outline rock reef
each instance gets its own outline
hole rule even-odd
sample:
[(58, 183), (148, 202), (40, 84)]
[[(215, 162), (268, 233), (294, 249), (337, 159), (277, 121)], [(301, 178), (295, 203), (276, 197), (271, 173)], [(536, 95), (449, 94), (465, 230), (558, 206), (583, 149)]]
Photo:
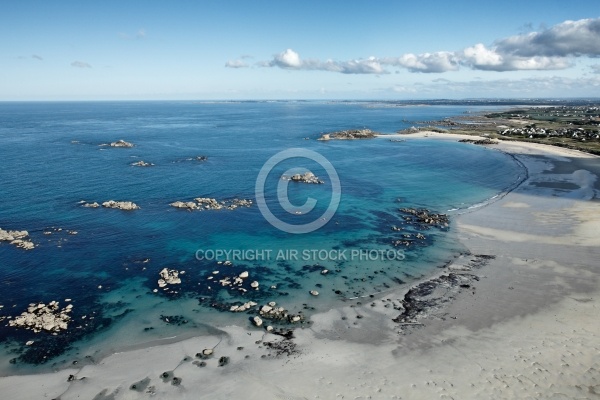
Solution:
[(103, 201), (102, 206), (106, 208), (110, 208), (124, 210), (128, 211), (132, 210), (136, 210), (140, 208), (139, 206), (134, 203), (130, 201), (118, 201), (110, 200), (105, 202), (104, 203)]
[(323, 134), (318, 140), (324, 141), (333, 140), (347, 140), (364, 139), (368, 139), (373, 138), (380, 134), (369, 129), (354, 129), (352, 130), (347, 130), (339, 131)]
[(175, 201), (169, 205), (176, 208), (191, 210), (196, 210), (200, 211), (205, 210), (234, 210), (241, 207), (252, 207), (253, 201), (249, 199), (240, 199), (236, 198), (218, 201), (216, 198), (195, 198), (194, 201), (182, 202), (184, 201)]
[(404, 220), (408, 222), (415, 222), (421, 225), (421, 227), (426, 229), (430, 226), (435, 226), (439, 228), (448, 228), (449, 224), (449, 217), (445, 214), (441, 214), (434, 213), (426, 209), (402, 208), (398, 210), (405, 215)]
[(34, 243), (30, 240), (28, 231), (7, 231), (0, 228), (0, 241), (5, 241), (19, 248), (26, 250), (30, 250), (35, 247)]
[(112, 142), (108, 145), (111, 147), (124, 148), (130, 148), (134, 147), (134, 144), (121, 139), (114, 142)]
[(133, 166), (146, 167), (154, 166), (155, 164), (143, 161), (144, 160), (139, 160), (141, 161), (134, 162), (129, 165)]
[(82, 207), (91, 208), (99, 208), (100, 206), (100, 204), (96, 202), (88, 202), (82, 201), (81, 204)]
[(41, 303), (37, 304), (33, 303), (29, 305), (28, 309), (19, 316), (9, 321), (10, 326), (31, 330), (37, 333), (43, 331), (55, 333), (68, 329), (68, 324), (71, 319), (69, 314), (72, 310), (73, 306), (69, 304), (61, 310), (58, 301), (53, 301), (48, 304)]

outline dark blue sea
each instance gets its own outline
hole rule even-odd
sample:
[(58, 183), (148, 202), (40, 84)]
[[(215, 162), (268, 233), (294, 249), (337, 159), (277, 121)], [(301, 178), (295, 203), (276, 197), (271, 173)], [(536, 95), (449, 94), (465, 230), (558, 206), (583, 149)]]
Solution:
[[(394, 106), (384, 103), (284, 102), (57, 102), (53, 103), (0, 103), (0, 229), (28, 231), (35, 248), (28, 251), (0, 241), (0, 346), (0, 374), (89, 362), (108, 353), (166, 338), (206, 334), (221, 324), (250, 325), (250, 313), (229, 313), (229, 306), (252, 300), (262, 305), (271, 300), (296, 313), (310, 314), (334, 307), (347, 299), (383, 292), (427, 275), (464, 250), (456, 239), (451, 216), (483, 203), (512, 186), (524, 172), (509, 156), (492, 149), (450, 141), (406, 138), (403, 142), (384, 138), (344, 141), (317, 141), (323, 132), (366, 127), (389, 135), (423, 121), (483, 111), (483, 106)], [(289, 149), (315, 151), (330, 163), (339, 178), (339, 191), (324, 166), (313, 160), (296, 156), (276, 165), (266, 177), (265, 200), (275, 217), (292, 225), (318, 220), (326, 210), (334, 193), (340, 194), (339, 205), (325, 225), (307, 234), (289, 233), (272, 225), (256, 204), (256, 182), (262, 167), (272, 156)], [(54, 301), (74, 306), (68, 329), (55, 335), (8, 327), (8, 321), (26, 310), (29, 304)], [(403, 220), (399, 207), (423, 208), (450, 215), (450, 228), (422, 230), (425, 238), (409, 246), (392, 244), (417, 231)], [(291, 204), (299, 209), (308, 198), (317, 202), (312, 212), (287, 213), (278, 201), (283, 174), (298, 168), (312, 171), (324, 184), (287, 183), (286, 193)], [(175, 201), (191, 201), (198, 196), (227, 200), (237, 198), (254, 200), (252, 207), (232, 210), (185, 211), (168, 205)], [(82, 207), (80, 201), (101, 203), (108, 200), (134, 201), (141, 209), (133, 211)], [(246, 259), (233, 259), (231, 266), (198, 256), (219, 250), (246, 250)], [(159, 273), (164, 267), (183, 271), (181, 284), (158, 288)], [(244, 291), (221, 286), (216, 280), (249, 271)], [(133, 149), (102, 146), (120, 139), (133, 143)], [(349, 255), (373, 250), (381, 256), (357, 258)], [(155, 164), (149, 168), (130, 165), (139, 160)], [(253, 280), (260, 283), (258, 291), (247, 284)]]

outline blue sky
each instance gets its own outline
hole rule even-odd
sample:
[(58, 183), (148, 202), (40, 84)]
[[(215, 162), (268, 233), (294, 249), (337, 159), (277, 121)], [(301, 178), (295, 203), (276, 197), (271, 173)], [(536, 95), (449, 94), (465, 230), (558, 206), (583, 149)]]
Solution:
[(405, 2), (399, 1), (111, 1), (93, 2), (5, 0), (0, 5), (0, 100), (249, 99), (408, 99), (506, 97), (598, 97), (600, 92), (600, 1), (506, 1), (502, 2), (454, 1)]

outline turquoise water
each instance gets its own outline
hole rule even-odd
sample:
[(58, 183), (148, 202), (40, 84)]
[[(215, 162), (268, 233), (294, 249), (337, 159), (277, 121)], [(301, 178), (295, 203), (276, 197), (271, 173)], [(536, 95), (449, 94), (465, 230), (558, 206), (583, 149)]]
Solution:
[[(0, 316), (18, 316), (32, 302), (72, 299), (74, 321), (58, 336), (20, 330), (0, 324), (0, 371), (13, 371), (41, 364), (52, 366), (169, 336), (202, 333), (221, 323), (249, 324), (247, 315), (219, 311), (238, 301), (276, 301), (295, 312), (323, 311), (345, 299), (378, 292), (428, 274), (460, 250), (452, 231), (429, 229), (422, 244), (400, 249), (391, 245), (403, 232), (391, 231), (391, 226), (401, 224), (399, 207), (423, 207), (439, 212), (462, 209), (489, 199), (515, 182), (523, 172), (508, 156), (490, 149), (452, 142), (410, 139), (393, 143), (386, 138), (358, 141), (316, 141), (322, 132), (365, 127), (388, 134), (423, 120), (435, 120), (462, 113), (482, 111), (482, 107), (439, 106), (431, 107), (392, 107), (376, 103), (267, 102), (220, 103), (183, 102), (106, 102), (98, 103), (0, 103), (0, 229), (27, 230), (37, 247), (28, 252), (0, 242)], [(255, 199), (255, 181), (262, 166), (272, 155), (292, 147), (313, 150), (325, 157), (338, 172), (342, 197), (336, 213), (326, 225), (310, 234), (296, 235), (280, 231), (267, 222), (256, 205), (235, 210), (191, 212), (171, 208), (168, 203), (200, 197)], [(268, 177), (265, 196), (276, 217), (295, 224), (311, 221), (327, 209), (333, 185), (323, 167), (307, 159), (291, 159), (277, 166)], [(293, 205), (300, 205), (309, 197), (319, 200), (312, 214), (288, 215), (276, 202), (278, 177), (290, 167), (307, 168), (326, 181), (323, 185), (289, 184), (289, 198)], [(274, 259), (277, 251), (347, 250), (403, 250), (404, 259), (339, 259), (318, 257)], [(197, 260), (197, 250), (271, 250), (271, 259), (236, 261), (228, 268), (212, 260)], [(215, 269), (230, 276), (248, 270), (251, 278), (260, 282), (260, 289), (243, 293), (220, 288), (206, 280)], [(185, 270), (181, 285), (174, 286), (177, 293), (154, 292), (161, 268)], [(136, 211), (82, 208), (80, 200), (102, 202), (110, 199), (133, 201), (142, 208)], [(136, 145), (130, 149), (99, 146), (122, 138)], [(141, 160), (156, 164), (150, 168), (134, 167), (129, 164)], [(161, 316), (180, 316), (182, 324), (167, 323)], [(37, 342), (33, 347), (22, 346), (29, 339)], [(207, 161), (193, 161), (193, 157), (207, 156)], [(319, 297), (310, 296), (309, 290), (319, 290)], [(319, 273), (325, 268), (331, 271), (327, 276)]]

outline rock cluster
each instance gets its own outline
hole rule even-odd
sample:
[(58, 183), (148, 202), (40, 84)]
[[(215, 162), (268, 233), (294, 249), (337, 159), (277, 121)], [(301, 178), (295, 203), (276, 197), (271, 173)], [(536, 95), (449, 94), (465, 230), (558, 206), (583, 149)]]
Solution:
[(167, 285), (180, 284), (181, 280), (179, 276), (180, 272), (173, 269), (163, 268), (159, 274), (161, 278), (158, 281), (158, 286), (162, 288), (166, 287)]
[(110, 200), (105, 202), (104, 203), (103, 201), (102, 206), (106, 208), (110, 208), (124, 210), (128, 211), (132, 210), (136, 210), (140, 208), (139, 206), (132, 202), (128, 201), (118, 201)]
[(257, 305), (257, 303), (252, 301), (250, 301), (240, 305), (233, 305), (230, 307), (230, 311), (233, 312), (243, 312), (248, 310), (253, 307)]
[(432, 226), (436, 226), (442, 228), (447, 228), (449, 225), (449, 217), (445, 214), (441, 214), (433, 213), (426, 209), (402, 208), (399, 211), (407, 215), (404, 219), (408, 222), (413, 221), (418, 223), (425, 227)]
[[(249, 276), (249, 271), (242, 271), (239, 275), (235, 276), (227, 276), (217, 281), (223, 287), (228, 287), (231, 289), (236, 289), (245, 294), (248, 290), (248, 286), (255, 290), (259, 290), (259, 286), (260, 286), (258, 281), (252, 281), (249, 285), (245, 284), (247, 279)], [(250, 302), (238, 307), (244, 307), (244, 309), (233, 309), (234, 305), (230, 311), (246, 311), (244, 310), (257, 305), (253, 302)], [(213, 271), (213, 274), (206, 279), (211, 280), (215, 279), (215, 275), (219, 275), (219, 271)]]
[(498, 144), (498, 142), (487, 138), (485, 139), (463, 139), (459, 140), (459, 142), (476, 144), (477, 145), (493, 145)]
[(29, 305), (28, 309), (19, 316), (9, 321), (10, 326), (32, 330), (37, 333), (43, 331), (55, 333), (68, 329), (68, 324), (71, 319), (69, 314), (72, 310), (73, 306), (69, 304), (61, 310), (57, 301), (53, 301), (48, 304), (41, 303), (37, 304), (33, 303)]
[(287, 310), (282, 307), (277, 307), (277, 304), (274, 302), (269, 302), (268, 304), (261, 307), (259, 311), (259, 315), (263, 318), (271, 320), (280, 321), (286, 321), (290, 323), (295, 323), (299, 322), (303, 320), (303, 316), (298, 314), (298, 315), (289, 314)]
[(86, 202), (82, 202), (82, 207), (91, 208), (96, 208), (100, 207), (100, 204), (96, 202), (90, 202), (92, 203)]
[(183, 202), (181, 201), (175, 201), (169, 205), (176, 208), (191, 210), (196, 210), (200, 211), (205, 210), (234, 210), (241, 207), (251, 207), (254, 201), (247, 199), (240, 199), (236, 198), (228, 200), (219, 201), (213, 198), (195, 198), (194, 201)]
[(367, 139), (376, 137), (379, 133), (373, 131), (369, 129), (355, 129), (351, 130), (346, 130), (329, 133), (323, 134), (318, 140), (324, 141), (331, 140), (346, 140), (363, 139)]
[(289, 178), (291, 181), (303, 183), (314, 184), (322, 184), (325, 182), (321, 180), (311, 172), (309, 171), (308, 171), (303, 174), (296, 174), (294, 175)]
[(26, 250), (32, 250), (35, 246), (29, 238), (29, 233), (26, 231), (6, 231), (0, 228), (0, 241), (5, 241), (19, 248)]
[(110, 147), (126, 148), (130, 148), (134, 147), (134, 144), (125, 141), (121, 139), (122, 140), (118, 140), (115, 142), (110, 143)]
[(134, 162), (129, 165), (133, 166), (146, 167), (154, 166), (155, 164), (143, 161), (144, 160), (139, 160), (141, 161)]

